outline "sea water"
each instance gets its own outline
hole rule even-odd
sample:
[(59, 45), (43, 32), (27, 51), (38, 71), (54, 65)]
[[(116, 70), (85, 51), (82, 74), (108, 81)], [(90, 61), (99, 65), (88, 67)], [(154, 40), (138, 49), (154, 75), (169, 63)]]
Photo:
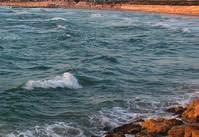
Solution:
[(164, 111), (167, 107), (175, 105), (183, 105), (190, 99), (199, 95), (199, 19), (198, 17), (132, 12), (108, 11), (86, 10), (58, 9), (47, 9), (37, 8), (33, 9), (0, 7), (0, 132), (3, 137), (86, 137), (93, 135), (101, 135), (105, 132), (117, 126), (139, 118), (145, 118), (161, 116), (164, 117), (172, 116)]

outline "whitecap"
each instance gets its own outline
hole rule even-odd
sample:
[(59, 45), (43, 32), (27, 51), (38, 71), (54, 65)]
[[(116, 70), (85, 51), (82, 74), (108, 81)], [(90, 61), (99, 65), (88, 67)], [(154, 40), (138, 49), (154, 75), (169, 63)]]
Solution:
[(190, 33), (191, 32), (189, 28), (182, 28), (181, 31), (185, 33)]
[(126, 17), (123, 18), (122, 17), (120, 21), (116, 21), (112, 20), (112, 21), (105, 22), (105, 25), (108, 27), (126, 27), (135, 26), (135, 27), (139, 24), (136, 24), (136, 23), (133, 19)]
[(98, 13), (94, 13), (96, 14), (92, 14), (91, 13), (90, 18), (97, 18), (102, 17), (102, 15)]
[(42, 88), (46, 89), (51, 88), (56, 88), (60, 87), (61, 88), (65, 88), (65, 87), (73, 89), (77, 89), (82, 87), (79, 83), (77, 79), (72, 74), (68, 72), (65, 73), (61, 76), (56, 76), (56, 77), (51, 79), (37, 80), (30, 80), (22, 87), (25, 89), (29, 90), (33, 90), (35, 88)]
[(157, 27), (168, 28), (172, 28), (171, 25), (170, 25), (166, 23), (160, 22), (159, 22), (152, 24), (153, 27)]
[(31, 13), (27, 11), (16, 11), (14, 12), (18, 15), (29, 14)]
[(35, 126), (34, 128), (24, 131), (15, 131), (5, 136), (8, 137), (22, 137), (20, 136), (27, 137), (59, 137), (85, 137), (84, 133), (80, 128), (72, 126), (71, 124), (67, 124), (63, 122), (59, 122), (54, 124), (49, 125), (39, 126)]
[(57, 29), (66, 29), (66, 27), (61, 25), (57, 25)]
[(158, 27), (166, 29), (173, 31), (179, 31), (185, 33), (190, 33), (191, 32), (190, 29), (185, 27), (174, 24), (163, 22), (159, 22), (152, 24), (152, 27)]
[(55, 21), (59, 20), (66, 21), (66, 19), (61, 17), (54, 17), (48, 20)]

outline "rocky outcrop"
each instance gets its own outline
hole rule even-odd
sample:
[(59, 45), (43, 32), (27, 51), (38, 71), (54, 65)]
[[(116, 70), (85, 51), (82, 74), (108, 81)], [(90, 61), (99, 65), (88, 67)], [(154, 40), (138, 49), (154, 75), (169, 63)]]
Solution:
[(173, 127), (170, 131), (169, 129), (168, 136), (169, 137), (199, 137), (199, 125), (184, 125), (183, 126), (179, 126)]
[(116, 137), (117, 137), (117, 135), (121, 136), (127, 134), (135, 134), (141, 131), (142, 127), (139, 123), (128, 123), (130, 124), (126, 124), (119, 127), (115, 128), (110, 132), (106, 134), (106, 137), (113, 137), (111, 136)]
[(143, 128), (147, 130), (148, 133), (153, 134), (166, 134), (168, 130), (172, 128), (174, 126), (183, 124), (182, 123), (182, 121), (181, 120), (173, 119), (167, 119), (160, 118), (156, 119), (153, 119), (145, 120), (143, 124)]
[(183, 125), (181, 126), (176, 126), (169, 130), (168, 133), (168, 137), (183, 137), (185, 133), (185, 126)]
[(185, 121), (194, 122), (199, 122), (199, 99), (194, 99), (192, 103), (188, 105), (186, 111), (183, 112), (182, 117)]
[(116, 128), (109, 132), (105, 134), (105, 137), (125, 137), (131, 135), (135, 137), (157, 137), (161, 136), (174, 137), (199, 137), (199, 120), (198, 122), (199, 114), (199, 98), (198, 98), (196, 99), (195, 99), (189, 104), (185, 107), (178, 106), (167, 109), (167, 113), (168, 112), (172, 113), (177, 116), (176, 118), (168, 119), (163, 118), (151, 119), (141, 120), (129, 123)]

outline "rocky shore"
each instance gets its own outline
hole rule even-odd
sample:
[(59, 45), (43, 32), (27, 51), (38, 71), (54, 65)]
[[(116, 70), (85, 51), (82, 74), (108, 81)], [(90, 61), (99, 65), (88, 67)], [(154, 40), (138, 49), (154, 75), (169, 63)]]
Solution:
[(158, 5), (157, 3), (153, 5), (150, 5), (150, 3), (145, 4), (133, 3), (96, 3), (84, 1), (74, 2), (76, 1), (65, 2), (67, 1), (46, 1), (26, 2), (10, 2), (2, 1), (4, 2), (0, 2), (0, 6), (20, 7), (35, 8), (70, 8), (89, 9), (108, 10), (116, 10), (133, 11), (152, 12), (157, 13), (176, 14), (186, 15), (199, 16), (199, 2), (193, 5), (185, 5), (187, 4), (181, 5), (161, 5), (163, 4)]
[(182, 106), (172, 107), (164, 111), (166, 111), (171, 113), (175, 116), (174, 117), (169, 119), (167, 118), (147, 119), (143, 120), (141, 119), (121, 126), (114, 129), (104, 135), (104, 137), (166, 137), (199, 137), (199, 98), (195, 98), (190, 104), (188, 104), (184, 107)]

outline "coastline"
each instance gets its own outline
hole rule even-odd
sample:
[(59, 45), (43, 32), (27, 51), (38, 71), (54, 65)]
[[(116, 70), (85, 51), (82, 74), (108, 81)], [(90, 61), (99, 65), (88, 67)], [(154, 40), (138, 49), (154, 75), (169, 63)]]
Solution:
[(71, 3), (59, 1), (44, 1), (42, 2), (0, 2), (0, 6), (16, 7), (31, 8), (64, 8), (83, 9), (87, 9), (106, 10), (112, 10), (131, 11), (145, 12), (154, 13), (175, 14), (179, 15), (198, 16), (199, 16), (199, 5), (195, 5), (191, 6), (187, 5), (154, 5), (134, 4), (126, 4), (128, 3), (120, 4), (102, 4), (90, 3), (82, 1), (75, 3), (76, 2)]
[[(162, 117), (143, 119), (139, 119), (129, 123), (120, 126), (112, 129), (112, 130), (106, 133), (105, 133), (104, 137), (160, 137), (164, 136), (171, 137), (199, 137), (199, 98), (195, 98), (189, 103), (185, 106), (179, 106), (171, 107), (165, 110), (165, 111), (171, 113), (173, 116), (170, 118), (166, 118)], [(94, 137), (96, 136), (91, 136)]]

